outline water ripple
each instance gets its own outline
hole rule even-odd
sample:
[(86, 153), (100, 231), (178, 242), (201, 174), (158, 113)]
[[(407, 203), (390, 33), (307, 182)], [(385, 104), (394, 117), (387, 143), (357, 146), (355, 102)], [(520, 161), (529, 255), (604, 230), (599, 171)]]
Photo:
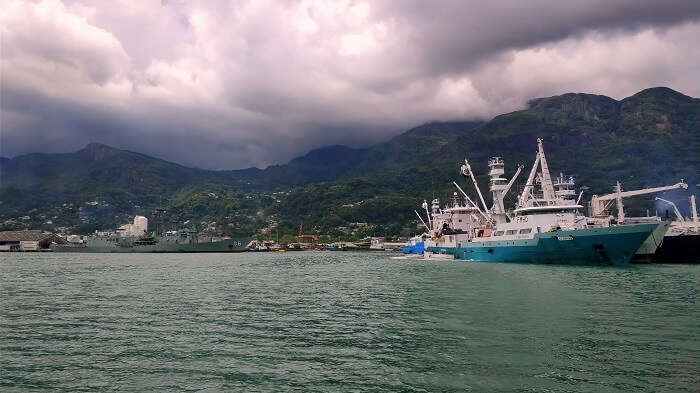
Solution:
[(700, 267), (687, 265), (614, 268), (518, 265), (392, 260), (383, 254), (326, 253), (174, 255), (0, 254), (0, 390), (123, 391), (386, 391), (425, 392), (442, 391), (595, 392), (698, 391), (700, 378), (700, 309), (697, 302)]

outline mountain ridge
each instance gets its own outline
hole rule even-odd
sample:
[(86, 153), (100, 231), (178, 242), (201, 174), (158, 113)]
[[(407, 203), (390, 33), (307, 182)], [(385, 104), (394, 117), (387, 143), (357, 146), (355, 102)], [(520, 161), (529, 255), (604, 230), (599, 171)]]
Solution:
[[(499, 115), (486, 122), (431, 122), (415, 127), (388, 141), (363, 149), (335, 145), (313, 150), (282, 165), (226, 171), (213, 171), (188, 167), (138, 153), (93, 143), (74, 153), (46, 154), (36, 153), (0, 161), (0, 200), (5, 212), (0, 218), (1, 223), (43, 206), (72, 203), (78, 211), (67, 215), (54, 208), (59, 221), (69, 226), (93, 224), (106, 226), (135, 213), (148, 214), (154, 206), (166, 205), (174, 215), (173, 224), (194, 219), (214, 220), (233, 226), (223, 232), (251, 231), (274, 224), (287, 231), (295, 230), (301, 218), (309, 228), (332, 233), (355, 222), (367, 222), (375, 233), (407, 233), (415, 218), (412, 210), (424, 199), (449, 198), (452, 192), (451, 181), (457, 179), (459, 163), (468, 158), (478, 175), (482, 190), (487, 190), (486, 162), (491, 155), (502, 155), (506, 161), (506, 175), (510, 176), (518, 163), (530, 166), (535, 149), (535, 138), (542, 138), (553, 171), (564, 170), (576, 176), (579, 184), (589, 187), (588, 193), (607, 193), (614, 182), (620, 179), (626, 189), (674, 183), (683, 178), (694, 184), (700, 183), (700, 100), (662, 87), (646, 89), (620, 100), (596, 94), (574, 93), (533, 99), (525, 109)], [(109, 204), (104, 213), (86, 213), (90, 208), (81, 205), (88, 201)], [(236, 220), (250, 225), (234, 222), (225, 209), (236, 209)], [(23, 223), (11, 222), (4, 227), (13, 228)], [(631, 209), (650, 203), (648, 199)], [(32, 218), (28, 224), (42, 224)], [(16, 208), (5, 208), (15, 202)]]

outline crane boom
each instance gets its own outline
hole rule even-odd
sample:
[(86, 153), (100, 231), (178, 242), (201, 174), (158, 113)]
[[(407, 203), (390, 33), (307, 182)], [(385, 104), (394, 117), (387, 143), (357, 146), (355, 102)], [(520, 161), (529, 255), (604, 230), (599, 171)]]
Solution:
[(466, 175), (470, 176), (481, 202), (485, 212), (490, 218), (489, 210), (486, 204), (477, 182), (473, 172), (470, 165), (465, 158), (465, 165), (462, 166), (461, 170), (462, 174), (466, 176)]
[(688, 185), (682, 181), (673, 185), (660, 187), (649, 188), (630, 191), (618, 192), (596, 197), (600, 201), (604, 201), (616, 199), (619, 197), (617, 196), (624, 198), (634, 196), (666, 191), (680, 188), (687, 189)]
[(430, 228), (428, 226), (417, 211), (415, 209), (414, 211), (423, 225), (425, 226), (428, 231), (430, 231)]
[(671, 190), (680, 188), (687, 189), (688, 185), (681, 180), (681, 181), (673, 185), (659, 187), (647, 188), (638, 190), (626, 191), (622, 191), (619, 182), (616, 185), (614, 193), (599, 196), (594, 194), (591, 199), (591, 212), (593, 216), (603, 216), (607, 205), (609, 205), (610, 201), (617, 200), (619, 218), (624, 219), (624, 215), (620, 212), (622, 204), (622, 198), (648, 194)]
[(422, 207), (426, 212), (428, 220), (429, 225), (432, 229), (432, 224), (430, 212), (428, 208), (428, 205), (426, 200), (423, 201)]
[(522, 166), (524, 165), (518, 165), (517, 171), (516, 172), (511, 179), (504, 189), (501, 193), (501, 197), (503, 198), (508, 193), (512, 186), (524, 167)]
[(485, 214), (479, 207), (476, 203), (472, 201), (459, 185), (455, 182), (453, 180), (453, 183), (471, 205), (475, 208), (476, 208), (479, 213), (488, 221), (491, 218)]
[(548, 200), (552, 200), (556, 198), (556, 196), (551, 178), (550, 173), (548, 166), (543, 148), (542, 139), (538, 138), (537, 140), (538, 144), (538, 153), (540, 158), (540, 162), (542, 178), (542, 187), (543, 195), (544, 199)]
[(524, 207), (527, 200), (529, 194), (533, 187), (536, 174), (539, 165), (540, 159), (539, 151), (536, 157), (536, 159), (534, 163), (525, 186), (520, 197), (518, 202), (520, 207)]
[(673, 209), (678, 219), (681, 223), (684, 223), (685, 221), (684, 217), (682, 215), (675, 204), (675, 203), (672, 202), (662, 198), (656, 197), (655, 200), (661, 201), (666, 203), (670, 205)]

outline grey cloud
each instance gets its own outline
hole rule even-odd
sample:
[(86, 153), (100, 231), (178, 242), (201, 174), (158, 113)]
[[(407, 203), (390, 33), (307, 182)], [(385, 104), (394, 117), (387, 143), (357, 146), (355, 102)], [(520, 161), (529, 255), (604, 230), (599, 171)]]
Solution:
[(385, 6), (377, 12), (379, 19), (392, 18), (399, 20), (404, 34), (410, 38), (406, 43), (416, 51), (406, 56), (423, 63), (423, 69), (431, 73), (459, 72), (484, 61), (489, 55), (496, 54), (508, 49), (521, 48), (559, 40), (590, 31), (604, 31), (611, 33), (638, 30), (650, 26), (661, 28), (700, 18), (700, 2), (689, 0), (656, 1), (652, 0), (581, 0), (559, 1), (538, 0), (525, 2), (517, 1), (461, 2), (428, 2), (417, 0), (396, 2), (380, 2)]
[(700, 2), (673, 0), (663, 2), (640, 0), (602, 1), (508, 1), (474, 2), (451, 1), (294, 2), (169, 1), (158, 4), (145, 2), (15, 1), (0, 12), (3, 39), (0, 140), (0, 155), (10, 156), (35, 151), (72, 151), (90, 142), (101, 142), (198, 167), (225, 169), (282, 163), (313, 148), (334, 144), (364, 146), (385, 140), (404, 129), (426, 121), (483, 118), (522, 107), (529, 98), (575, 91), (605, 94), (620, 98), (652, 85), (666, 85), (690, 95), (700, 95), (700, 51), (696, 44), (700, 31)]

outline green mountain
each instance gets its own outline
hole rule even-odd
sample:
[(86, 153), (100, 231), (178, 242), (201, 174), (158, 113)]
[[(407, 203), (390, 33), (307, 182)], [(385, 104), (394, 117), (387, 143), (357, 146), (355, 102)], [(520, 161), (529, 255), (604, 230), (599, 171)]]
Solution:
[[(336, 236), (359, 236), (369, 234), (408, 234), (415, 231), (416, 219), (413, 211), (423, 199), (450, 198), (454, 190), (451, 182), (456, 179), (468, 190), (473, 191), (469, 183), (459, 179), (458, 167), (467, 157), (477, 173), (482, 191), (487, 191), (487, 159), (496, 155), (504, 157), (509, 177), (520, 163), (530, 169), (538, 137), (543, 139), (551, 170), (575, 176), (579, 185), (586, 186), (584, 200), (594, 193), (609, 193), (614, 182), (620, 180), (626, 190), (674, 183), (683, 178), (694, 187), (700, 182), (700, 100), (661, 87), (648, 89), (619, 101), (604, 96), (574, 93), (532, 100), (526, 109), (498, 116), (487, 122), (434, 122), (414, 128), (384, 143), (364, 149), (333, 146), (315, 150), (284, 165), (231, 171), (210, 171), (185, 167), (137, 153), (92, 143), (78, 152), (65, 154), (31, 154), (0, 161), (0, 228), (76, 226), (85, 231), (122, 222), (134, 214), (149, 214), (156, 207), (165, 208), (169, 226), (190, 225), (202, 229), (216, 222), (215, 231), (233, 234), (248, 233), (277, 224), (281, 233), (294, 233), (302, 219), (306, 228)], [(630, 213), (638, 214), (653, 206), (651, 196), (627, 202)], [(669, 197), (680, 198), (682, 193), (671, 193)]]
[[(367, 154), (375, 159), (364, 161), (342, 178), (334, 182), (297, 188), (277, 207), (277, 214), (288, 218), (304, 217), (317, 223), (321, 232), (338, 233), (335, 229), (356, 222), (377, 223), (376, 233), (409, 233), (416, 230), (413, 210), (424, 199), (439, 197), (443, 200), (450, 198), (454, 190), (451, 181), (459, 181), (458, 167), (467, 157), (478, 175), (481, 191), (488, 191), (487, 161), (490, 156), (503, 156), (506, 162), (506, 176), (512, 176), (518, 164), (524, 164), (526, 172), (533, 163), (537, 137), (543, 138), (551, 171), (576, 176), (578, 186), (586, 186), (584, 202), (593, 194), (607, 194), (618, 179), (628, 190), (676, 183), (681, 177), (692, 186), (688, 193), (670, 192), (664, 196), (680, 201), (679, 206), (688, 206), (685, 197), (691, 192), (698, 194), (697, 185), (700, 181), (700, 100), (686, 96), (667, 88), (651, 88), (619, 101), (604, 96), (585, 94), (570, 94), (533, 100), (527, 109), (498, 116), (486, 123), (431, 123), (416, 128), (386, 143), (373, 147)], [(653, 195), (627, 200), (626, 205), (630, 214), (645, 214), (645, 210), (654, 208)], [(472, 192), (471, 182), (461, 181), (462, 187)], [(516, 190), (524, 181), (527, 173), (515, 184)], [(515, 203), (514, 192), (510, 202)]]
[(113, 227), (135, 214), (151, 215), (154, 208), (167, 208), (173, 227), (178, 222), (206, 218), (235, 224), (225, 228), (225, 232), (240, 234), (254, 231), (261, 226), (258, 209), (270, 200), (263, 200), (258, 191), (284, 188), (314, 182), (332, 180), (342, 175), (362, 157), (364, 150), (338, 146), (322, 148), (280, 166), (272, 166), (262, 170), (255, 168), (232, 171), (211, 171), (186, 167), (138, 153), (119, 149), (96, 143), (91, 143), (75, 153), (55, 154), (34, 153), (0, 161), (0, 225), (11, 228), (28, 226), (50, 228), (54, 226), (81, 226), (84, 232), (103, 227)]
[(365, 150), (339, 146), (331, 146), (315, 150), (284, 165), (276, 165), (263, 169), (254, 168), (228, 171), (211, 171), (187, 167), (141, 154), (96, 143), (91, 143), (75, 153), (56, 154), (34, 153), (0, 161), (0, 169), (3, 181), (2, 188), (27, 189), (38, 189), (57, 193), (82, 194), (91, 190), (97, 195), (107, 190), (117, 189), (143, 195), (170, 193), (186, 185), (213, 183), (231, 184), (244, 191), (275, 188), (331, 180), (341, 176), (360, 161)]
[(314, 150), (283, 165), (273, 165), (264, 169), (250, 168), (241, 170), (225, 171), (219, 172), (223, 179), (227, 179), (237, 185), (239, 189), (250, 191), (277, 189), (304, 184), (334, 180), (344, 175), (351, 169), (363, 161), (367, 149), (356, 149), (344, 146), (336, 145)]

